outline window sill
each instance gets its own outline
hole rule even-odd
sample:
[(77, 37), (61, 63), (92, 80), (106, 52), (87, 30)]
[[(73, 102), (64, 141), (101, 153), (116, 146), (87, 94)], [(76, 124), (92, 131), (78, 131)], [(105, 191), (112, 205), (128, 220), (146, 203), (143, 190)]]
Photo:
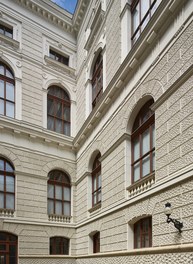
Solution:
[(87, 211), (89, 211), (89, 213), (92, 213), (101, 208), (101, 203), (99, 203), (95, 205)]
[(129, 197), (132, 197), (149, 189), (154, 185), (155, 181), (155, 174), (154, 172), (144, 177), (133, 184), (127, 188), (128, 194), (129, 192)]
[(0, 217), (14, 217), (14, 210), (12, 209), (6, 209), (0, 208)]
[(49, 215), (48, 216), (48, 220), (50, 221), (57, 222), (70, 223), (71, 221), (71, 216), (59, 215), (51, 214)]
[(7, 46), (7, 45), (13, 48), (18, 49), (19, 49), (19, 47), (20, 43), (17, 41), (2, 34), (0, 34), (0, 44)]
[(53, 59), (48, 56), (45, 56), (44, 59), (47, 65), (56, 68), (56, 70), (61, 70), (59, 71), (65, 72), (70, 75), (70, 76), (75, 77), (75, 69), (72, 68), (64, 64)]

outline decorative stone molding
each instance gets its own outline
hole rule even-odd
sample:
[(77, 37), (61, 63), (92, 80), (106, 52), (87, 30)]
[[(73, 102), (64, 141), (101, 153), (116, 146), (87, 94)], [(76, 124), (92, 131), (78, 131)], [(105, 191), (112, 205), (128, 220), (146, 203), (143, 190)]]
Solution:
[(69, 216), (60, 215), (50, 214), (52, 215), (48, 215), (48, 220), (51, 221), (57, 222), (70, 223), (71, 221), (71, 217)]
[(132, 197), (147, 190), (148, 189), (150, 189), (155, 182), (155, 173), (153, 173), (151, 174), (147, 176), (146, 176), (140, 180), (133, 184), (127, 188), (129, 195), (129, 197)]
[(17, 41), (2, 34), (0, 34), (0, 44), (2, 44), (2, 45), (10, 47), (14, 49), (19, 49), (19, 45), (21, 44)]
[(75, 69), (74, 69), (63, 64), (47, 56), (45, 56), (44, 59), (47, 65), (52, 67), (58, 71), (60, 71), (64, 73), (64, 72), (71, 76), (71, 77), (75, 77)]
[(14, 210), (12, 209), (0, 209), (0, 217), (14, 217)]

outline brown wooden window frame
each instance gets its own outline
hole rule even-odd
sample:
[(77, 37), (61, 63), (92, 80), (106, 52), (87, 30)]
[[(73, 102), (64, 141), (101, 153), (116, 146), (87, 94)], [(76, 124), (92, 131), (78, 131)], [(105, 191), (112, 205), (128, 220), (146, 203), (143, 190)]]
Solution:
[[(92, 172), (92, 205), (93, 207), (101, 203), (101, 163), (99, 159), (101, 158), (100, 152), (96, 157), (93, 163)], [(96, 198), (96, 203), (95, 200), (95, 196)], [(96, 182), (96, 187), (95, 185)]]
[(98, 56), (94, 65), (92, 79), (92, 109), (94, 109), (94, 108), (101, 97), (103, 92), (103, 60), (101, 52)]
[[(52, 215), (69, 216), (67, 217), (71, 216), (71, 186), (69, 177), (65, 172), (58, 170), (52, 170), (48, 175), (49, 178), (48, 183), (48, 215)], [(62, 193), (61, 198), (57, 198), (57, 187), (61, 187)], [(57, 213), (57, 203), (59, 203), (60, 204), (62, 209), (60, 214)], [(64, 211), (64, 206), (67, 205), (68, 205), (69, 210), (69, 214), (65, 214)], [(49, 203), (50, 201), (53, 205), (53, 212), (49, 212)], [(65, 188), (68, 189), (69, 193), (69, 199), (65, 199), (66, 194), (65, 192)], [(53, 188), (53, 195), (50, 195), (49, 192), (49, 187)]]
[[(145, 0), (149, 5), (149, 7), (144, 16), (142, 18), (142, 12), (141, 1), (143, 0), (136, 0), (132, 1), (131, 9), (132, 23), (132, 38), (131, 36), (132, 44), (134, 44), (135, 43), (141, 34), (145, 27), (146, 25), (149, 21), (153, 15), (156, 9), (157, 9), (156, 4), (160, 0)], [(134, 17), (134, 13), (138, 4), (139, 4), (139, 22), (137, 27), (135, 30), (133, 29), (134, 25), (133, 19)], [(148, 18), (149, 16), (149, 18), (146, 24), (145, 23), (146, 19)], [(135, 39), (138, 33), (139, 34), (137, 38)], [(144, 27), (144, 23), (145, 25)]]
[[(3, 179), (4, 185), (4, 187), (2, 191), (0, 187), (0, 194), (3, 198), (4, 202), (3, 208), (0, 209), (11, 210), (15, 210), (15, 179), (14, 168), (10, 162), (3, 158), (0, 158), (0, 160), (3, 164), (3, 170), (0, 169), (0, 177), (4, 178)], [(7, 185), (7, 181), (8, 177), (14, 178), (13, 179), (14, 185), (13, 187), (14, 191), (7, 191), (8, 186)], [(13, 206), (12, 208), (8, 208), (7, 203), (7, 199), (6, 199), (9, 195), (13, 197)], [(10, 169), (11, 167), (11, 170), (8, 170), (6, 169), (7, 165)]]
[[(152, 143), (155, 143), (155, 139), (153, 135), (153, 132), (155, 128), (155, 117), (153, 112), (150, 108), (150, 106), (154, 103), (153, 99), (150, 99), (141, 109), (138, 114), (135, 120), (132, 131), (131, 140), (131, 144), (132, 154), (131, 162), (132, 178), (132, 184), (146, 176), (149, 175), (154, 172), (155, 161), (154, 157), (155, 153), (155, 148)], [(144, 134), (147, 130), (148, 132), (149, 144), (149, 150), (144, 153), (143, 152), (143, 145), (142, 138)], [(150, 161), (149, 173), (145, 175), (143, 175), (143, 163), (144, 159), (148, 157), (149, 156)], [(134, 148), (136, 140), (139, 142), (139, 156), (136, 160), (134, 157)], [(136, 164), (139, 164), (139, 179), (135, 180), (134, 169)], [(142, 118), (146, 118), (145, 122)]]
[(99, 253), (100, 251), (100, 232), (96, 232), (93, 236), (93, 253)]
[[(18, 237), (14, 235), (7, 232), (0, 232), (0, 259), (2, 256), (2, 263), (8, 264), (11, 263), (17, 264), (18, 262)], [(14, 248), (14, 255), (12, 256), (10, 256), (11, 247), (12, 248)], [(10, 262), (10, 259), (11, 257), (14, 258), (14, 262)], [(6, 239), (1, 239), (4, 237)]]
[[(3, 115), (8, 117), (15, 118), (15, 82), (14, 75), (12, 71), (7, 65), (2, 62), (0, 62), (0, 66), (3, 70), (3, 74), (0, 73), (0, 82), (3, 82), (3, 89), (0, 88), (0, 104), (4, 105), (3, 106), (2, 113), (0, 109), (0, 115)], [(10, 98), (9, 99), (7, 94), (8, 84), (11, 84), (13, 87), (13, 96), (12, 94), (13, 99)], [(8, 111), (8, 105), (12, 105), (13, 107), (13, 115), (10, 115)], [(3, 92), (3, 97), (2, 95)], [(8, 75), (10, 76), (7, 76)], [(13, 77), (10, 77), (11, 76)]]
[(69, 66), (69, 56), (66, 56), (59, 53), (52, 49), (50, 49), (49, 53), (49, 57), (67, 66)]
[[(47, 97), (47, 128), (52, 131), (63, 134), (69, 136), (70, 136), (71, 131), (71, 122), (70, 118), (71, 114), (71, 104), (70, 99), (67, 93), (61, 87), (55, 86), (51, 86), (50, 88), (49, 86)], [(54, 89), (60, 91), (62, 95), (60, 97), (53, 94), (51, 93), (54, 93)], [(64, 115), (65, 110), (68, 110), (69, 112), (69, 119), (66, 119)], [(61, 130), (59, 131), (57, 127), (57, 121), (61, 122)], [(58, 106), (60, 106), (61, 104), (61, 116), (58, 116)], [(53, 125), (53, 130), (49, 124), (49, 119), (53, 119), (53, 123), (50, 124)], [(53, 113), (49, 113), (51, 112), (52, 107), (53, 109)], [(49, 101), (53, 102), (50, 105)], [(64, 130), (68, 127), (67, 131)]]
[(5, 35), (5, 36), (10, 38), (13, 39), (13, 28), (11, 27), (6, 26), (2, 24), (0, 24), (0, 34)]
[[(152, 217), (146, 217), (141, 219), (134, 224), (134, 246), (135, 250), (137, 248), (152, 247)], [(144, 230), (144, 225), (146, 221), (148, 224), (148, 230)], [(149, 242), (147, 246), (146, 246), (144, 241), (147, 235), (148, 237), (148, 242)], [(139, 240), (140, 242), (140, 246), (137, 245), (137, 241)]]
[(69, 255), (69, 247), (70, 241), (69, 239), (65, 237), (55, 236), (56, 237), (51, 237), (50, 240), (50, 255)]

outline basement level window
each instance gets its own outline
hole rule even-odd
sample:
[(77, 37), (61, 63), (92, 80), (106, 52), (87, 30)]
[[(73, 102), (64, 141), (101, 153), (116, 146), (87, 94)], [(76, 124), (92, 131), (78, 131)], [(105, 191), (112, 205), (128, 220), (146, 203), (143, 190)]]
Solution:
[(49, 53), (49, 57), (65, 65), (69, 66), (69, 57), (67, 56), (62, 55), (51, 49), (50, 49)]
[(13, 28), (10, 27), (10, 28), (2, 24), (0, 24), (0, 34), (4, 35), (10, 38), (13, 38)]

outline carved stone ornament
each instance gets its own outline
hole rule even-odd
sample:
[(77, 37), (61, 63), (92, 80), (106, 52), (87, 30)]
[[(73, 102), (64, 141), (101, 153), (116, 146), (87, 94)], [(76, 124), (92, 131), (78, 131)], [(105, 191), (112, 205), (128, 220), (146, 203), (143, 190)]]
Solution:
[(4, 56), (3, 55), (3, 52), (1, 50), (0, 52), (0, 57)]
[(59, 43), (58, 46), (61, 50), (63, 45), (62, 44), (62, 43)]
[(17, 60), (16, 65), (19, 69), (20, 68), (22, 67), (21, 63), (22, 62), (18, 61)]
[(0, 16), (2, 19), (3, 15), (2, 11), (0, 11), (0, 12)]
[(48, 77), (46, 73), (43, 73), (42, 76), (44, 79), (47, 79)]

